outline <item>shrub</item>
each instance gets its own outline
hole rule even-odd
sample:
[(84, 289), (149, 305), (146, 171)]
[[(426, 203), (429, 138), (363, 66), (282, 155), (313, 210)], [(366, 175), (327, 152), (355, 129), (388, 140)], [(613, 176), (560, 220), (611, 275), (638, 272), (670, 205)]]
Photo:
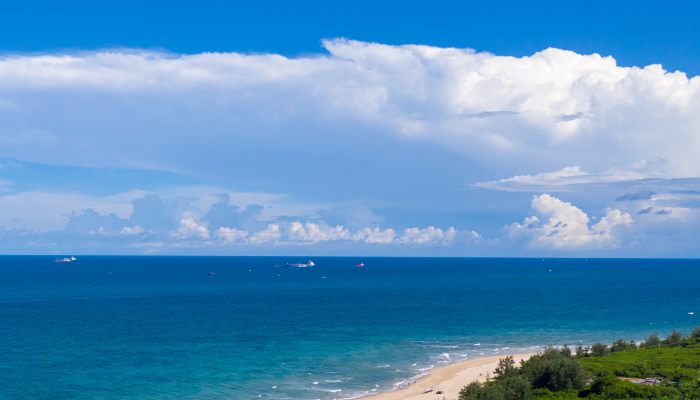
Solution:
[(584, 374), (583, 370), (576, 360), (569, 355), (553, 349), (547, 349), (541, 354), (535, 355), (523, 363), (521, 369), (522, 375), (526, 377), (534, 389), (544, 388), (552, 391), (556, 391), (572, 389), (580, 389), (584, 383)]
[(478, 382), (473, 382), (461, 389), (458, 398), (460, 400), (506, 400), (504, 387), (496, 384), (490, 383), (483, 384)]
[(482, 383), (474, 381), (461, 389), (458, 396), (458, 400), (469, 400), (478, 399), (483, 387)]
[(610, 352), (621, 352), (626, 351), (632, 349), (636, 349), (636, 346), (633, 341), (631, 342), (627, 342), (623, 340), (619, 340), (615, 342), (610, 346)]
[(691, 338), (700, 338), (700, 327), (695, 327), (694, 329), (689, 336)]
[(598, 357), (602, 357), (608, 353), (608, 348), (605, 344), (601, 343), (595, 343), (591, 348), (591, 352), (592, 356)]
[(571, 349), (565, 344), (560, 351), (560, 353), (566, 356), (570, 357), (572, 354)]
[(506, 378), (499, 382), (503, 388), (504, 400), (521, 400), (527, 398), (530, 391), (530, 383), (524, 376), (518, 375), (513, 375)]
[(643, 347), (647, 348), (658, 347), (661, 343), (661, 341), (656, 334), (651, 334), (643, 344)]
[(683, 336), (680, 332), (676, 331), (673, 331), (662, 343), (670, 347), (679, 346), (682, 344), (683, 340)]
[(681, 393), (671, 387), (665, 386), (654, 386), (642, 385), (620, 380), (610, 375), (596, 379), (591, 386), (590, 393), (599, 396), (603, 399), (647, 399), (678, 398)]

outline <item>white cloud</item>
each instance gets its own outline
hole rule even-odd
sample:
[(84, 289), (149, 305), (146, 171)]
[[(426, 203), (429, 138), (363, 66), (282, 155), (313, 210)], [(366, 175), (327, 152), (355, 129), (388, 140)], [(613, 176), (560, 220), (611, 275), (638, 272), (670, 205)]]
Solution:
[(133, 236), (140, 235), (146, 232), (146, 230), (139, 226), (137, 225), (132, 227), (126, 226), (125, 226), (121, 229), (120, 234), (126, 236)]
[(472, 186), (493, 190), (518, 191), (530, 192), (547, 190), (548, 191), (574, 191), (582, 185), (603, 184), (638, 181), (643, 179), (647, 179), (653, 177), (650, 173), (643, 172), (638, 168), (615, 169), (599, 173), (590, 173), (583, 170), (578, 166), (569, 166), (556, 171), (541, 173), (533, 175), (519, 175), (494, 181), (478, 182)]
[(613, 247), (618, 245), (618, 239), (619, 228), (631, 225), (633, 221), (631, 215), (616, 209), (608, 211), (601, 220), (591, 226), (589, 216), (574, 205), (547, 194), (543, 194), (538, 196), (534, 196), (531, 203), (534, 215), (525, 218), (522, 223), (515, 223), (505, 228), (513, 236), (525, 236), (533, 246), (560, 249), (594, 248)]
[(375, 227), (373, 228), (363, 228), (359, 230), (352, 236), (352, 240), (365, 243), (372, 244), (389, 244), (393, 243), (396, 237), (396, 232), (394, 229), (390, 228), (382, 230), (381, 228)]
[(179, 227), (171, 232), (171, 237), (174, 239), (181, 240), (197, 238), (198, 239), (209, 239), (210, 236), (208, 228), (204, 225), (198, 222), (191, 216), (184, 216), (180, 221)]
[(267, 228), (252, 235), (248, 241), (252, 244), (260, 245), (269, 244), (274, 244), (279, 242), (282, 236), (282, 232), (278, 224), (268, 224)]
[[(43, 55), (6, 55), (0, 59), (0, 86), (12, 108), (0, 108), (0, 113), (11, 121), (0, 129), (2, 155), (84, 164), (160, 166), (178, 170), (220, 174), (221, 163), (205, 162), (180, 150), (202, 145), (211, 152), (239, 147), (246, 142), (235, 138), (256, 138), (269, 142), (270, 137), (296, 137), (288, 142), (318, 143), (318, 139), (334, 134), (331, 129), (289, 129), (295, 124), (340, 126), (348, 120), (372, 127), (374, 132), (436, 141), (474, 161), (504, 170), (552, 170), (566, 163), (590, 170), (594, 165), (602, 170), (647, 159), (667, 160), (666, 178), (700, 176), (700, 138), (696, 133), (700, 127), (700, 78), (663, 70), (662, 66), (619, 67), (613, 57), (578, 54), (567, 50), (549, 49), (524, 57), (498, 56), (471, 50), (414, 45), (395, 46), (340, 39), (323, 41), (329, 55), (291, 58), (273, 54), (206, 53), (190, 55), (127, 50)], [(248, 162), (231, 156), (226, 165), (230, 167)], [(94, 111), (77, 114), (69, 111), (84, 108)], [(148, 137), (134, 148), (134, 139)], [(252, 126), (258, 134), (247, 134)]]
[(402, 236), (399, 238), (399, 242), (406, 244), (416, 244), (420, 245), (429, 244), (449, 244), (455, 240), (458, 231), (453, 227), (447, 228), (449, 229), (445, 230), (431, 226), (424, 228), (420, 228), (414, 227), (405, 229)]
[[(251, 234), (245, 230), (227, 227), (218, 227), (212, 234), (223, 244), (260, 245), (292, 246), (301, 244), (314, 245), (327, 242), (356, 243), (390, 245), (448, 245), (454, 243), (459, 232), (453, 227), (444, 230), (433, 226), (422, 228), (416, 227), (405, 229), (401, 236), (397, 235), (396, 230), (392, 228), (366, 227), (353, 232), (340, 225), (329, 226), (324, 223), (294, 221), (288, 224), (269, 223), (266, 228)], [(210, 231), (190, 215), (181, 219), (179, 228), (171, 232), (170, 237), (183, 241), (188, 239), (192, 240), (209, 239)], [(471, 241), (478, 241), (481, 237), (476, 231), (470, 231), (465, 234)]]
[(111, 233), (107, 231), (104, 227), (100, 226), (99, 228), (95, 230), (91, 230), (88, 232), (90, 235), (101, 236), (111, 236)]
[(245, 243), (245, 242), (249, 235), (247, 231), (234, 228), (223, 227), (219, 227), (215, 232), (216, 237), (222, 240), (227, 243)]
[[(614, 58), (550, 48), (525, 57), (500, 56), (471, 50), (411, 45), (395, 46), (346, 40), (325, 40), (327, 54), (295, 57), (267, 54), (209, 53), (188, 55), (132, 50), (70, 53), (5, 55), (0, 58), (0, 88), (5, 106), (0, 106), (0, 156), (51, 164), (105, 167), (159, 168), (198, 180), (242, 182), (249, 188), (279, 192), (231, 195), (236, 206), (261, 205), (261, 211), (245, 223), (207, 220), (203, 213), (219, 200), (218, 190), (203, 194), (204, 187), (193, 184), (184, 195), (161, 193), (167, 208), (157, 220), (165, 221), (159, 231), (141, 219), (103, 227), (106, 232), (121, 232), (122, 225), (139, 226), (165, 242), (171, 230), (178, 240), (233, 237), (239, 243), (273, 244), (339, 241), (386, 244), (440, 242), (440, 234), (413, 227), (408, 233), (377, 225), (413, 226), (409, 216), (383, 220), (368, 214), (353, 224), (333, 210), (332, 199), (348, 199), (345, 208), (359, 204), (372, 209), (409, 209), (408, 183), (421, 198), (412, 200), (435, 212), (478, 209), (482, 204), (460, 202), (454, 188), (463, 183), (508, 178), (475, 184), (479, 187), (512, 191), (581, 192), (584, 185), (623, 185), (629, 194), (642, 189), (657, 196), (635, 204), (629, 199), (619, 207), (639, 219), (694, 220), (698, 205), (687, 198), (661, 199), (689, 186), (683, 179), (700, 177), (700, 78), (663, 70), (662, 66), (620, 67)], [(44, 232), (62, 230), (74, 215), (88, 209), (129, 219), (135, 195), (101, 198), (87, 194), (38, 192), (10, 193), (17, 184), (0, 186), (0, 226)], [(617, 241), (615, 231), (626, 224), (625, 213), (603, 217), (609, 226), (565, 214), (578, 224), (575, 230), (547, 227), (548, 218), (535, 209), (528, 235), (551, 228), (553, 237), (535, 240), (547, 245), (563, 242), (576, 246), (612, 246)], [(249, 231), (247, 239), (239, 232), (213, 230), (218, 227)], [(641, 187), (650, 178), (675, 182), (656, 182), (654, 187)], [(334, 228), (319, 222), (322, 218), (344, 226)], [(82, 232), (99, 232), (99, 223)], [(179, 218), (186, 213), (192, 214), (185, 224)], [(470, 235), (461, 231), (453, 242)], [(493, 215), (510, 211), (492, 208)], [(650, 206), (653, 211), (635, 215)]]
[(309, 223), (303, 224), (299, 222), (292, 222), (287, 231), (288, 239), (293, 242), (299, 242), (315, 244), (316, 243), (329, 241), (348, 240), (351, 236), (351, 232), (342, 226), (338, 225), (334, 227), (323, 227), (315, 223)]
[(472, 230), (468, 232), (468, 237), (474, 241), (478, 241), (482, 239), (482, 235), (478, 232), (474, 230)]

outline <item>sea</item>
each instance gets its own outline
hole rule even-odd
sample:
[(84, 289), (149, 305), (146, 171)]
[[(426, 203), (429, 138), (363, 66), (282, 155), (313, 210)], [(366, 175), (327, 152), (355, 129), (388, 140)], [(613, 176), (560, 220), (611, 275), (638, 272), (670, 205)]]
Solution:
[[(435, 368), (462, 360), (505, 353), (538, 351), (545, 347), (643, 339), (653, 333), (664, 336), (675, 330), (687, 333), (700, 323), (700, 260), (630, 259), (448, 258), (78, 256), (75, 263), (58, 263), (48, 256), (1, 256), (0, 261), (0, 399), (271, 399), (312, 400), (351, 399), (400, 387)], [(314, 260), (315, 267), (303, 268), (284, 265)]]

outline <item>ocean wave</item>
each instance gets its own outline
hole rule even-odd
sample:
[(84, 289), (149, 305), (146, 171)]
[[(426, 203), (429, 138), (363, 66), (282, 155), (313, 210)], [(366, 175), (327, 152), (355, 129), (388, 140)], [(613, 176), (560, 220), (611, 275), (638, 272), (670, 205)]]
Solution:
[(438, 362), (449, 362), (452, 360), (451, 357), (450, 353), (446, 352), (443, 352), (433, 358), (435, 358), (441, 361)]
[(415, 383), (417, 379), (421, 378), (428, 375), (427, 371), (422, 373), (418, 374), (411, 377), (394, 383), (393, 385), (394, 389), (400, 389), (411, 385)]
[(452, 349), (456, 349), (460, 347), (459, 345), (429, 345), (426, 347), (435, 348), (441, 348)]
[(351, 393), (349, 397), (344, 397), (337, 399), (340, 400), (352, 400), (360, 398), (365, 396), (371, 393), (373, 391), (363, 391), (365, 392), (360, 392), (352, 394)]

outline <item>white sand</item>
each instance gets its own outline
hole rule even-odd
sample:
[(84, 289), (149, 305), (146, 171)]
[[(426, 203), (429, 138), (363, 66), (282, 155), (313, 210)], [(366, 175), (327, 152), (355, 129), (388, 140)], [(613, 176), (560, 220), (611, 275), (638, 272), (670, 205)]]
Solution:
[[(400, 389), (362, 398), (368, 400), (440, 400), (444, 398), (448, 400), (457, 399), (460, 390), (465, 386), (474, 381), (485, 381), (488, 376), (493, 376), (493, 372), (497, 366), (499, 360), (508, 355), (499, 355), (463, 361), (433, 370), (426, 376), (419, 379), (409, 386)], [(530, 357), (536, 353), (527, 353), (525, 354), (511, 354), (517, 363)], [(431, 388), (432, 392), (424, 393)], [(435, 393), (442, 390), (442, 394)]]

